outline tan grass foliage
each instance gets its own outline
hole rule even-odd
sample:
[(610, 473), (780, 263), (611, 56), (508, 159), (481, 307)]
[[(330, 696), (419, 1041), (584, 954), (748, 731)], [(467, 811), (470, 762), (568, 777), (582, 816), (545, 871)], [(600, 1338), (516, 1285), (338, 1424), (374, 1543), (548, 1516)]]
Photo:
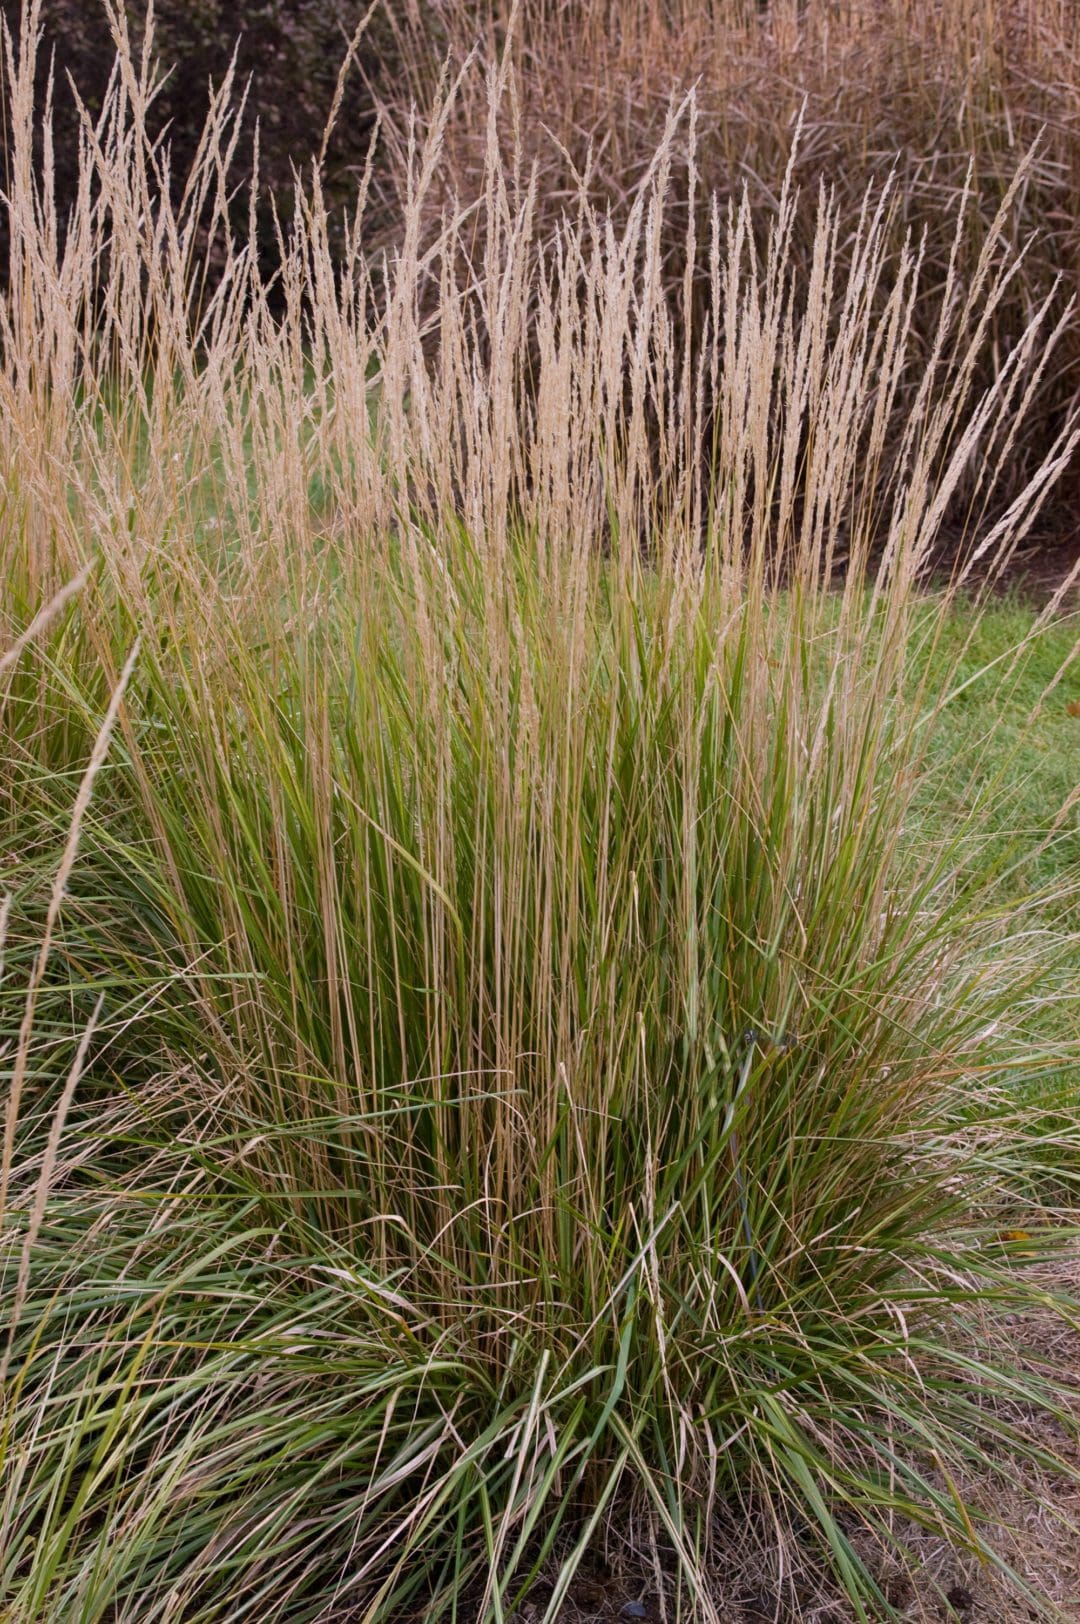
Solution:
[[(810, 283), (820, 187), (827, 189), (842, 223), (839, 251), (846, 270), (858, 248), (856, 224), (865, 191), (895, 174), (884, 244), (897, 257), (908, 234), (920, 245), (926, 267), (911, 334), (916, 354), (927, 355), (951, 273), (968, 287), (996, 212), (1025, 153), (1032, 153), (1003, 225), (1008, 243), (1026, 256), (991, 325), (978, 376), (985, 383), (1051, 289), (1059, 286), (1061, 308), (1076, 293), (1080, 246), (1080, 19), (1070, 0), (768, 0), (713, 0), (685, 4), (680, 0), (546, 0), (514, 5), (508, 0), (435, 0), (400, 13), (401, 54), (412, 70), (386, 124), (392, 223), (401, 205), (406, 158), (400, 132), (410, 102), (426, 110), (445, 55), (453, 66), (472, 60), (445, 128), (438, 186), (429, 199), (429, 227), (445, 207), (475, 203), (483, 194), (487, 142), (496, 135), (515, 201), (534, 187), (537, 234), (543, 241), (581, 197), (625, 220), (646, 179), (675, 107), (693, 90), (696, 105), (670, 144), (676, 186), (660, 250), (663, 279), (675, 319), (697, 321), (708, 302), (707, 278), (687, 274), (686, 209), (698, 212), (698, 237), (707, 236), (710, 200), (748, 200), (759, 243), (775, 211), (780, 177), (790, 160), (799, 193), (788, 256), (803, 298)], [(1080, 384), (1080, 325), (1074, 316), (1018, 427), (1002, 497), (1011, 494), (1041, 460)], [(1062, 506), (1048, 539), (1067, 528), (1073, 486), (1062, 486)], [(961, 530), (972, 491), (967, 479), (951, 520)], [(900, 390), (901, 410), (917, 389), (917, 364)], [(505, 88), (489, 114), (488, 84), (497, 73)], [(482, 254), (483, 216), (475, 220), (469, 251)], [(958, 211), (965, 218), (962, 239), (952, 237)]]

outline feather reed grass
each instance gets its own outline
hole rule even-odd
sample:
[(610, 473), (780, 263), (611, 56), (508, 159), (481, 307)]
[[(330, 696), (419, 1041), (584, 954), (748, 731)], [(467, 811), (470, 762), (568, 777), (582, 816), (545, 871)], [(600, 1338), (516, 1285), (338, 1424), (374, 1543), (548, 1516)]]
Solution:
[[(895, 1616), (877, 1558), (903, 1562), (911, 1527), (931, 1528), (1011, 1576), (960, 1484), (973, 1466), (1009, 1481), (1023, 1458), (1069, 1470), (1009, 1417), (1030, 1404), (1069, 1424), (1062, 1393), (1009, 1361), (998, 1320), (1035, 1301), (1067, 1316), (1026, 1267), (1065, 1233), (1046, 1210), (1022, 1249), (1001, 1242), (1003, 1217), (1035, 1188), (1045, 1155), (1027, 1090), (1064, 1052), (1030, 1053), (1030, 1018), (1074, 944), (1031, 905), (1006, 906), (960, 834), (910, 839), (920, 773), (967, 644), (942, 654), (958, 595), (980, 591), (1037, 518), (1077, 443), (1067, 421), (988, 539), (984, 571), (924, 594), (944, 509), (988, 444), (1001, 456), (1064, 318), (1041, 304), (985, 388), (978, 367), (1017, 265), (1006, 238), (1011, 184), (966, 285), (952, 269), (928, 349), (913, 337), (927, 266), (916, 240), (889, 251), (889, 191), (868, 193), (852, 240), (835, 198), (819, 200), (807, 288), (792, 273), (798, 198), (790, 169), (763, 243), (744, 204), (684, 212), (686, 264), (710, 291), (691, 339), (675, 320), (662, 275), (679, 121), (667, 128), (623, 222), (576, 198), (553, 235), (538, 233), (536, 189), (514, 198), (492, 120), (482, 200), (484, 264), (463, 279), (475, 209), (424, 226), (459, 85), (447, 83), (408, 155), (409, 197), (395, 254), (367, 247), (363, 191), (336, 261), (316, 178), (300, 198), (273, 290), (229, 222), (227, 95), (212, 100), (202, 154), (174, 208), (167, 148), (146, 134), (156, 70), (124, 43), (106, 107), (84, 123), (78, 204), (62, 236), (33, 149), (33, 4), (19, 46), (5, 36), (17, 134), (8, 197), (12, 272), (0, 313), (0, 565), (5, 583), (3, 846), (11, 889), (0, 1019), (15, 1034), (3, 1228), (7, 1388), (0, 1446), (0, 1601), (16, 1621), (513, 1619), (531, 1592), (551, 1622), (613, 1515), (652, 1531), (670, 1560), (669, 1617), (724, 1617), (723, 1547), (737, 1511), (781, 1572), (794, 1551), (832, 1575), (860, 1619)], [(197, 248), (211, 236), (226, 270), (208, 297)], [(37, 610), (74, 578), (83, 583), (46, 624)]]

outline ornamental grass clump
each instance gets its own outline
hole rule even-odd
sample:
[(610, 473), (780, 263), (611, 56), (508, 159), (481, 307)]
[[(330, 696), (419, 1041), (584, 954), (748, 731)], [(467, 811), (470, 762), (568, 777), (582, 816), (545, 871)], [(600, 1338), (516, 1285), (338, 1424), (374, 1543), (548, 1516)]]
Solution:
[[(459, 280), (472, 215), (447, 214), (434, 247), (421, 230), (454, 85), (411, 155), (412, 190), (395, 254), (368, 252), (361, 195), (336, 264), (316, 179), (300, 197), (273, 289), (228, 221), (228, 94), (213, 99), (202, 153), (174, 210), (165, 148), (146, 137), (153, 59), (133, 60), (117, 13), (118, 68), (104, 112), (84, 125), (78, 205), (61, 240), (33, 151), (33, 6), (21, 47), (7, 40), (13, 129), (9, 286), (0, 314), (4, 923), (4, 1334), (0, 1602), (17, 1621), (513, 1619), (527, 1598), (551, 1621), (617, 1515), (656, 1556), (671, 1618), (721, 1619), (733, 1522), (781, 1577), (808, 1563), (866, 1619), (894, 1614), (884, 1576), (922, 1526), (1020, 1586), (964, 1485), (976, 1471), (1010, 1482), (1026, 1460), (1068, 1469), (1015, 1418), (1029, 1405), (1068, 1424), (1062, 1392), (1011, 1362), (998, 1318), (1052, 1298), (1025, 1273), (1027, 1252), (1051, 1253), (1062, 1231), (1037, 1212), (1019, 1256), (999, 1237), (1045, 1157), (1023, 1087), (1063, 1058), (1026, 1047), (1030, 1019), (1070, 944), (1031, 906), (1006, 908), (960, 835), (908, 837), (921, 764), (963, 650), (932, 660), (957, 593), (982, 590), (1034, 522), (1077, 439), (1069, 424), (998, 524), (964, 551), (972, 572), (922, 594), (942, 512), (972, 465), (991, 489), (1063, 313), (1041, 308), (986, 390), (971, 383), (1015, 260), (991, 231), (970, 285), (949, 287), (929, 354), (910, 347), (923, 270), (917, 241), (886, 254), (889, 190), (868, 194), (853, 244), (827, 195), (818, 208), (810, 289), (795, 298), (789, 263), (795, 192), (783, 179), (763, 250), (742, 207), (716, 208), (685, 254), (712, 292), (691, 344), (673, 323), (660, 272), (676, 114), (624, 225), (577, 202), (552, 238), (536, 239), (533, 195), (512, 205), (494, 138), (485, 188), (483, 272)], [(899, 444), (884, 441), (914, 368), (921, 375)], [(207, 298), (198, 255), (209, 240), (227, 269)]]

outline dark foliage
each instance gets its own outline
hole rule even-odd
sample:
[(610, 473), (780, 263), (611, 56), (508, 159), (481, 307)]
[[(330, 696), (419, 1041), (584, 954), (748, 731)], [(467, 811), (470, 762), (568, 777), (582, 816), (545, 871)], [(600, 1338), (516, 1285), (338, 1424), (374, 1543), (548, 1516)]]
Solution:
[[(250, 178), (256, 119), (260, 138), (260, 246), (265, 260), (273, 259), (274, 241), (268, 198), (272, 192), (287, 215), (294, 167), (303, 169), (318, 153), (348, 44), (366, 9), (366, 0), (158, 0), (154, 8), (155, 55), (169, 72), (155, 105), (155, 122), (172, 147), (172, 174), (182, 180), (190, 168), (206, 113), (208, 84), (221, 84), (235, 52), (238, 91), (251, 82), (233, 179), (242, 189), (236, 205), (246, 213), (245, 181)], [(99, 111), (115, 58), (115, 41), (103, 0), (42, 0), (42, 45), (38, 58), (38, 106), (44, 105), (47, 76), (54, 75), (54, 132), (57, 194), (61, 215), (76, 181), (79, 113), (69, 82), (73, 80), (91, 116)], [(347, 202), (365, 160), (374, 125), (373, 89), (393, 73), (393, 37), (385, 19), (374, 16), (352, 67), (322, 170), (330, 203)], [(141, 44), (147, 11), (146, 0), (125, 0), (133, 40)], [(22, 0), (0, 0), (0, 12), (18, 38)], [(6, 269), (6, 215), (0, 210), (0, 265)], [(5, 68), (4, 162), (8, 158), (7, 76)]]

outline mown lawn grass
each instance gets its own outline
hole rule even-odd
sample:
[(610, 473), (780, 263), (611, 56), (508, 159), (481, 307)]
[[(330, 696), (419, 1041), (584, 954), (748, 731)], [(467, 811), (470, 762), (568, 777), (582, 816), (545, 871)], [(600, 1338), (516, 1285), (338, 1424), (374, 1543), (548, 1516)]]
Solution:
[[(1061, 893), (1050, 906), (1075, 923), (1080, 899), (1080, 809), (1061, 815), (1080, 783), (1080, 673), (1075, 662), (1080, 612), (1066, 609), (1056, 622), (1029, 641), (1038, 606), (1017, 592), (977, 613), (960, 601), (946, 623), (942, 657), (962, 646), (963, 653), (952, 679), (960, 691), (935, 725), (928, 764), (928, 791), (925, 813), (929, 824), (961, 822), (971, 814), (976, 797), (988, 797), (996, 808), (985, 829), (986, 837), (1015, 852), (1017, 863), (1002, 882), (1015, 895), (1041, 890)], [(1015, 673), (1004, 687), (992, 682), (992, 673), (1015, 666)]]
[[(962, 651), (950, 678), (956, 695), (937, 718), (930, 739), (923, 787), (912, 814), (912, 845), (966, 831), (971, 835), (971, 862), (987, 864), (993, 876), (990, 891), (1021, 910), (1015, 928), (1048, 931), (1047, 953), (1052, 965), (1044, 997), (1031, 1003), (1026, 1020), (1029, 1065), (1015, 1085), (1045, 1105), (1044, 1124), (1062, 1202), (1072, 1206), (1079, 1163), (1067, 1121), (1080, 1084), (1080, 802), (1076, 799), (1080, 778), (1080, 671), (1076, 659), (1080, 619), (1067, 604), (1058, 618), (1031, 637), (1039, 612), (1038, 600), (1015, 590), (977, 611), (961, 598), (946, 621), (934, 658), (945, 660)], [(1065, 950), (1056, 952), (1052, 941), (1064, 937)]]

